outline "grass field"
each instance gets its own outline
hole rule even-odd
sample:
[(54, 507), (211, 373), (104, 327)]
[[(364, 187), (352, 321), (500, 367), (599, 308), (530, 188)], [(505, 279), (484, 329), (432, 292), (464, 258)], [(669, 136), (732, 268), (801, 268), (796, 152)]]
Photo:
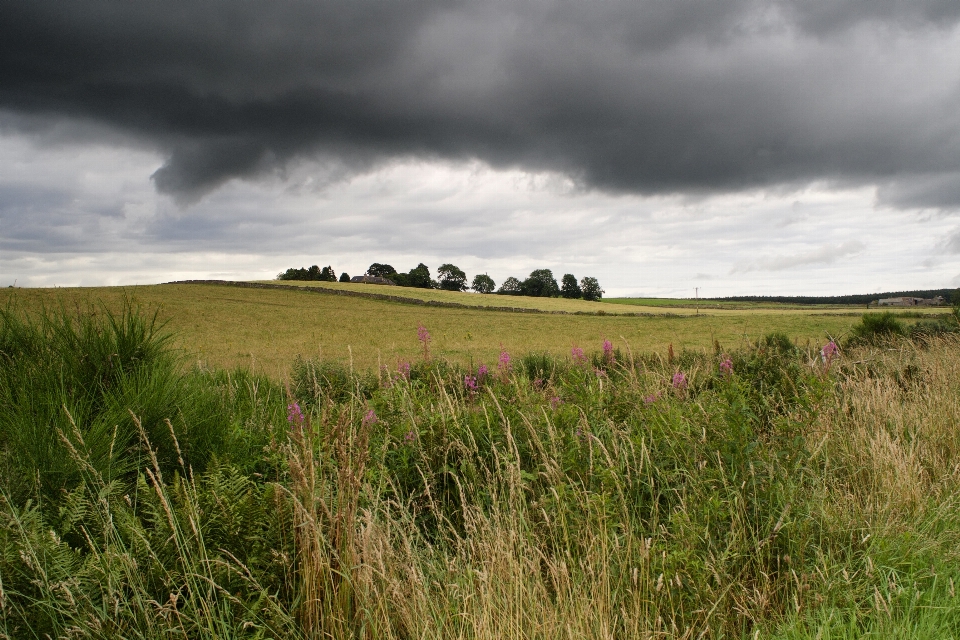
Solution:
[[(676, 349), (712, 349), (714, 339), (726, 348), (742, 346), (769, 332), (781, 331), (800, 344), (822, 344), (829, 336), (840, 337), (860, 318), (860, 310), (787, 309), (702, 310), (698, 317), (691, 310), (645, 316), (531, 314), (435, 307), (278, 289), (253, 289), (213, 285), (173, 284), (131, 287), (0, 290), (0, 306), (16, 300), (28, 309), (62, 304), (71, 309), (84, 308), (101, 300), (108, 308), (118, 309), (125, 296), (148, 309), (157, 309), (189, 361), (212, 367), (252, 366), (273, 376), (285, 376), (297, 355), (337, 360), (362, 369), (376, 368), (378, 362), (394, 369), (398, 360), (410, 360), (422, 351), (416, 333), (421, 323), (431, 333), (431, 353), (460, 363), (496, 361), (501, 347), (512, 353), (540, 352), (568, 356), (573, 345), (595, 350), (607, 338), (623, 349), (665, 354), (670, 343)], [(612, 304), (402, 289), (403, 293), (441, 301), (508, 301), (512, 306), (535, 305), (551, 310), (579, 310), (581, 306), (618, 309)], [(394, 296), (399, 288), (370, 285), (337, 285), (367, 292), (385, 289)]]

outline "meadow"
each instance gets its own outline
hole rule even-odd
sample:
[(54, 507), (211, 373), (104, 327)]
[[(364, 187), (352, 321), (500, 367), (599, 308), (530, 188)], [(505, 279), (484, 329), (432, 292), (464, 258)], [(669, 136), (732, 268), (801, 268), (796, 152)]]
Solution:
[[(446, 359), (423, 331), (414, 327), (410, 357), (377, 370), (310, 355), (294, 360), (285, 379), (247, 368), (198, 367), (184, 358), (169, 307), (166, 326), (149, 310), (118, 302), (115, 307), (29, 307), (21, 297), (0, 312), (0, 638), (942, 638), (960, 635), (960, 474), (960, 327), (955, 316), (910, 337), (894, 316), (863, 319), (840, 346), (818, 340), (808, 346), (783, 333), (657, 355), (608, 342), (547, 352), (501, 347), (484, 366)], [(191, 295), (202, 288), (147, 289)], [(534, 317), (609, 322), (608, 317)]]
[[(416, 339), (417, 326), (424, 325), (432, 334), (431, 348), (436, 354), (459, 364), (495, 362), (501, 345), (510, 352), (543, 352), (562, 357), (574, 346), (595, 350), (606, 338), (622, 349), (665, 354), (672, 343), (674, 349), (712, 349), (715, 340), (728, 349), (749, 344), (769, 332), (781, 331), (801, 345), (821, 343), (829, 337), (841, 338), (860, 317), (860, 311), (786, 308), (735, 310), (703, 310), (643, 307), (646, 315), (638, 316), (515, 313), (465, 308), (446, 308), (304, 292), (296, 289), (254, 289), (214, 285), (172, 284), (131, 287), (0, 290), (0, 307), (16, 299), (27, 309), (66, 307), (73, 310), (120, 309), (125, 299), (159, 311), (159, 317), (175, 335), (173, 343), (187, 362), (215, 368), (252, 367), (273, 377), (287, 376), (296, 357), (331, 359), (365, 371), (414, 357), (421, 347)], [(535, 298), (495, 296), (403, 288), (403, 295), (420, 295), (436, 301), (463, 304), (525, 305), (547, 311), (617, 310), (634, 308), (615, 304)], [(397, 295), (398, 287), (322, 283), (360, 292)]]

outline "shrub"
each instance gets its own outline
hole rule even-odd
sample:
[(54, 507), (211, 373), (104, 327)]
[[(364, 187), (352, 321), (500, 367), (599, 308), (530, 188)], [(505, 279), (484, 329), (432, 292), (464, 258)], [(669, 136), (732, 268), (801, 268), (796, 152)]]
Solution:
[(863, 315), (860, 323), (852, 327), (848, 346), (865, 345), (875, 345), (886, 342), (895, 337), (905, 335), (906, 331), (902, 323), (890, 311), (881, 313), (868, 313)]

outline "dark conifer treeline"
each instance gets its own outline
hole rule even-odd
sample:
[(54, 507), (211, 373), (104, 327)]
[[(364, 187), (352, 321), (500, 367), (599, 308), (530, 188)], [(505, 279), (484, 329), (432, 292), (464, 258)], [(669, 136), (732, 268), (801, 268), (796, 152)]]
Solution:
[(841, 296), (737, 296), (714, 298), (703, 298), (703, 300), (734, 302), (763, 302), (803, 304), (866, 305), (879, 299), (901, 297), (932, 298), (942, 296), (948, 303), (956, 296), (958, 290), (952, 289), (937, 289), (933, 290), (924, 290), (845, 295)]

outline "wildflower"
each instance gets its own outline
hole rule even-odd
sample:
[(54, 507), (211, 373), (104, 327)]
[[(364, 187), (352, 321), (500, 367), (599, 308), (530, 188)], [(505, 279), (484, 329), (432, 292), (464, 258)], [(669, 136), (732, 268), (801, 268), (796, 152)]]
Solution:
[(552, 409), (556, 409), (561, 403), (562, 405), (562, 400), (557, 396), (552, 396), (549, 401)]
[(297, 402), (294, 402), (288, 405), (288, 414), (287, 419), (290, 424), (296, 427), (302, 427), (305, 420), (305, 418), (300, 406)]
[(602, 345), (604, 361), (607, 363), (612, 363), (614, 358), (613, 350), (613, 346), (611, 341), (605, 339)]
[(541, 378), (537, 378), (533, 381), (533, 385), (535, 389), (542, 389), (544, 385), (545, 384), (543, 379)]
[(510, 368), (511, 358), (508, 352), (501, 347), (501, 351), (498, 362), (498, 369), (502, 372), (507, 372)]
[(682, 390), (687, 388), (688, 382), (685, 374), (681, 372), (678, 372), (673, 375), (672, 384), (674, 388)]
[(829, 365), (832, 360), (839, 352), (839, 348), (833, 340), (830, 340), (821, 350), (821, 356), (825, 364)]
[(398, 363), (398, 372), (400, 376), (405, 379), (409, 380), (410, 376), (411, 366), (410, 362), (402, 361)]
[(429, 343), (431, 340), (430, 334), (426, 327), (419, 323), (417, 331), (418, 339), (422, 344), (424, 353), (424, 360), (429, 360)]
[(571, 350), (571, 355), (573, 359), (576, 364), (584, 364), (587, 360), (587, 359), (582, 348), (575, 346), (573, 346)]
[(373, 409), (369, 409), (364, 416), (362, 423), (364, 427), (368, 427), (378, 422), (378, 419)]
[(412, 444), (416, 438), (416, 434), (412, 428), (411, 430), (406, 433), (404, 437), (404, 441), (408, 444)]
[(478, 368), (477, 373), (477, 380), (482, 381), (484, 377), (488, 375), (489, 371), (488, 367), (482, 363)]
[(478, 381), (476, 376), (464, 375), (464, 382), (465, 386), (472, 394), (476, 391), (478, 387)]
[(727, 376), (732, 375), (733, 371), (733, 364), (731, 358), (728, 356), (724, 355), (722, 360), (719, 365), (719, 371), (723, 376)]
[(644, 399), (644, 404), (649, 405), (655, 403), (659, 399), (660, 395), (659, 393), (655, 393), (647, 396)]

